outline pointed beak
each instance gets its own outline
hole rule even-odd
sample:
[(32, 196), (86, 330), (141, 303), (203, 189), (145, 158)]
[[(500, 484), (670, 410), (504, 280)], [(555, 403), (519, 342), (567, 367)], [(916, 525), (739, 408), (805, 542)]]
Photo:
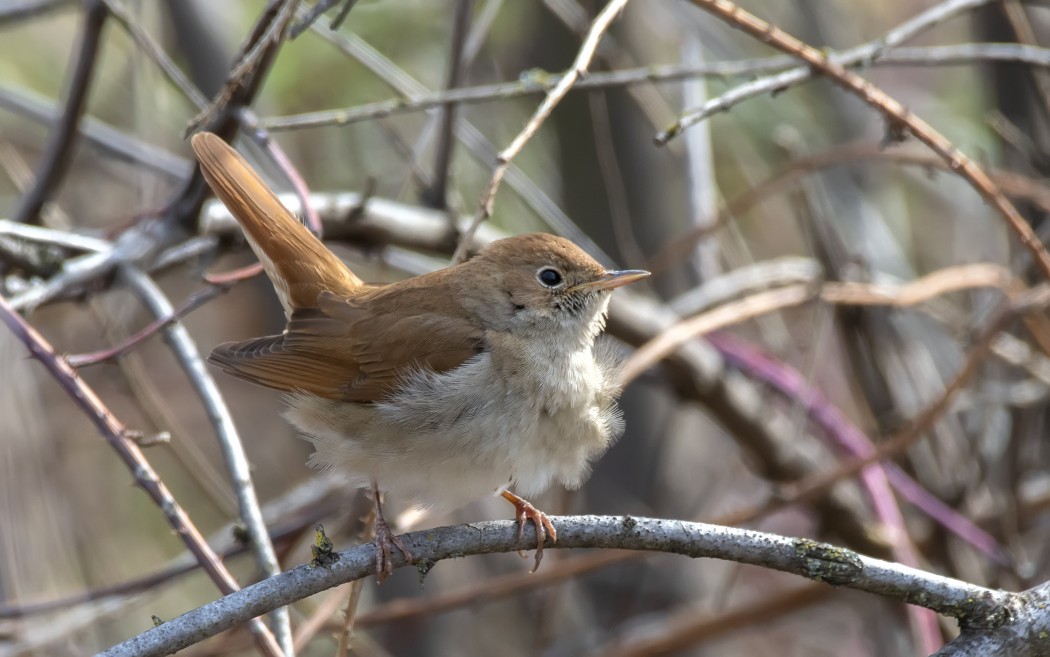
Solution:
[(602, 276), (596, 280), (576, 285), (571, 288), (572, 291), (593, 290), (609, 290), (623, 286), (634, 282), (646, 277), (650, 276), (650, 272), (643, 270), (621, 270), (619, 271), (608, 271)]

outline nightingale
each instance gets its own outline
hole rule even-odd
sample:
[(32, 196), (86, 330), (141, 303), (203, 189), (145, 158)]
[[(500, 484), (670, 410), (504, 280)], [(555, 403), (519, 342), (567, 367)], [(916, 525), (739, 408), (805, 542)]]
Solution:
[(383, 518), (379, 488), (422, 506), (452, 509), (487, 494), (500, 494), (515, 506), (519, 547), (523, 525), (531, 519), (536, 529), (536, 568), (547, 537), (556, 542), (556, 529), (546, 515), (510, 489), (527, 496), (537, 495), (555, 481), (573, 490), (584, 482), (593, 463), (623, 431), (614, 352), (595, 342), (604, 325), (611, 290), (648, 276), (648, 271), (608, 271), (572, 242), (549, 234), (526, 234), (493, 242), (464, 263), (383, 286), (364, 283), (290, 212), (239, 154), (214, 134), (204, 132), (191, 139), (206, 181), (235, 217), (274, 286), (288, 322), (282, 334), (223, 344), (208, 359), (233, 376), (287, 393), (284, 417), (315, 445), (310, 465), (339, 471), (361, 486), (371, 486), (375, 508), (376, 566), (380, 583), (392, 570), (392, 548), (397, 548), (410, 563), (413, 557)]

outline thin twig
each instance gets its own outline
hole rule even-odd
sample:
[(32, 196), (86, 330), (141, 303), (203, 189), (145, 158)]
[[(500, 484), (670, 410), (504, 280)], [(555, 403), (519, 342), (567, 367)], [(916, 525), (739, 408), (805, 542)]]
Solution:
[[(828, 53), (828, 58), (841, 66), (848, 66), (878, 62), (888, 49), (914, 38), (923, 32), (960, 13), (988, 4), (992, 0), (945, 0), (893, 29), (881, 38), (844, 51)], [(655, 142), (659, 145), (665, 144), (690, 126), (715, 114), (727, 110), (743, 101), (757, 96), (784, 90), (791, 86), (813, 78), (817, 72), (811, 66), (799, 66), (773, 76), (747, 82), (705, 103), (700, 107), (688, 112), (655, 137)]]
[(786, 502), (795, 503), (809, 501), (819, 496), (832, 484), (854, 475), (863, 468), (901, 453), (919, 439), (940, 416), (947, 410), (957, 394), (967, 385), (986, 357), (998, 334), (1012, 318), (1034, 310), (1045, 308), (1050, 299), (1050, 289), (1041, 286), (1016, 296), (999, 308), (968, 352), (963, 366), (939, 397), (926, 407), (901, 431), (876, 446), (875, 452), (863, 458), (856, 459), (842, 465), (832, 471), (818, 475), (802, 482), (783, 498)]
[[(572, 221), (550, 196), (516, 166), (511, 164), (506, 175), (506, 181), (546, 224), (556, 232), (572, 240), (600, 260), (608, 260), (594, 241)], [(331, 44), (369, 69), (393, 89), (409, 98), (414, 98), (430, 92), (427, 88), (361, 38), (354, 34), (338, 34), (325, 30), (319, 30), (315, 25), (314, 30)], [(473, 157), (487, 167), (499, 154), (491, 143), (473, 124), (458, 116), (454, 132)]]
[[(447, 188), (455, 141), (454, 134), (457, 109), (456, 105), (442, 105), (440, 112), (440, 131), (436, 150), (433, 180), (429, 188), (420, 196), (428, 206), (442, 210), (448, 209)], [(473, 0), (457, 0), (453, 17), (452, 46), (449, 58), (446, 90), (456, 89), (460, 84), (464, 66), (463, 58), (470, 18), (473, 7)]]
[[(354, 630), (361, 594), (366, 580), (362, 578), (351, 582), (350, 589), (343, 615), (343, 621), (336, 634), (338, 641), (336, 657), (345, 657), (349, 654), (354, 636)], [(359, 543), (366, 543), (375, 534), (377, 517), (376, 510), (379, 506), (374, 506), (367, 515), (359, 533)]]
[[(270, 0), (253, 27), (251, 33), (241, 49), (238, 69), (227, 75), (227, 82), (209, 107), (196, 117), (195, 121), (207, 121), (206, 128), (227, 141), (232, 140), (239, 125), (236, 109), (250, 105), (260, 89), (262, 82), (274, 61), (282, 41), (280, 37), (287, 25), (297, 0)], [(202, 205), (210, 191), (198, 167), (194, 167), (190, 177), (165, 208), (163, 216), (168, 223), (179, 224), (192, 232), (196, 232), (196, 222)], [(252, 64), (241, 74), (241, 68), (247, 61)], [(191, 121), (190, 128), (197, 124)]]
[[(215, 432), (224, 457), (249, 542), (259, 568), (267, 577), (280, 574), (280, 567), (261, 512), (246, 453), (231, 414), (192, 337), (179, 320), (164, 323), (161, 329), (177, 360), (184, 370), (193, 388), (200, 398)], [(155, 283), (139, 269), (123, 265), (118, 271), (119, 277), (158, 319), (173, 317), (176, 313), (169, 300)], [(274, 611), (272, 622), (275, 635), (287, 657), (291, 657), (292, 638), (290, 620), (287, 608), (281, 608)]]
[[(149, 591), (156, 591), (156, 587), (200, 570), (201, 565), (191, 553), (184, 551), (153, 572), (116, 583), (82, 591), (59, 598), (17, 605), (0, 605), (0, 619), (23, 618), (52, 613), (87, 603), (119, 598), (127, 599)], [(263, 510), (272, 528), (271, 539), (278, 542), (294, 539), (328, 515), (339, 510), (346, 493), (333, 481), (318, 478), (292, 489), (279, 498), (268, 503)], [(216, 552), (224, 562), (248, 552), (248, 546), (239, 538), (238, 521), (228, 523), (211, 533), (207, 539), (209, 545), (214, 545)]]
[[(91, 116), (82, 116), (78, 126), (78, 136), (104, 155), (138, 164), (144, 169), (168, 178), (183, 179), (191, 167), (190, 162), (168, 151), (131, 136)], [(49, 125), (58, 121), (61, 113), (53, 101), (24, 88), (16, 89), (0, 86), (0, 107), (43, 125)]]
[(60, 272), (38, 285), (27, 289), (10, 299), (10, 305), (19, 310), (31, 309), (109, 274), (119, 264), (137, 264), (150, 259), (162, 245), (169, 243), (175, 233), (170, 224), (150, 219), (139, 222), (118, 236), (109, 250), (89, 253), (63, 261)]
[(316, 4), (308, 9), (302, 9), (300, 16), (299, 21), (292, 25), (288, 30), (289, 39), (294, 40), (310, 27), (330, 8), (342, 0), (319, 0)]
[(732, 610), (716, 612), (691, 605), (643, 624), (628, 623), (629, 627), (625, 634), (614, 638), (595, 653), (607, 657), (655, 657), (672, 654), (680, 654), (690, 648), (733, 631), (751, 627), (758, 631), (764, 630), (763, 624), (800, 612), (813, 605), (827, 601), (833, 591), (817, 584), (807, 584), (782, 591), (770, 592), (755, 602)]
[[(645, 264), (657, 276), (671, 265), (688, 255), (698, 240), (723, 227), (732, 218), (746, 213), (770, 197), (788, 188), (801, 178), (828, 168), (851, 162), (870, 162), (947, 170), (951, 167), (939, 157), (912, 149), (883, 149), (878, 144), (859, 139), (795, 159), (774, 175), (753, 185), (745, 192), (725, 203), (706, 226), (693, 228), (670, 240), (666, 246)], [(1050, 192), (1043, 183), (1011, 171), (993, 169), (990, 174), (997, 185), (1008, 195), (1032, 203), (1042, 210), (1050, 213)]]
[[(746, 371), (755, 378), (761, 380), (792, 403), (800, 404), (812, 422), (820, 427), (850, 457), (863, 457), (872, 454), (875, 449), (870, 439), (816, 387), (810, 384), (801, 373), (784, 363), (767, 355), (759, 348), (726, 334), (710, 336), (710, 340), (733, 365)], [(881, 487), (883, 482), (888, 483), (904, 498), (954, 535), (1002, 566), (1010, 566), (1009, 555), (996, 539), (976, 524), (938, 499), (893, 463), (880, 463), (860, 471), (862, 476), (871, 478), (868, 487), (872, 492), (874, 507), (883, 523), (890, 527), (894, 535), (887, 539), (896, 545), (898, 538), (907, 539), (907, 533), (890, 492)], [(918, 566), (918, 562), (908, 561), (916, 555), (900, 552), (896, 558), (906, 565)], [(872, 474), (873, 468), (878, 468), (878, 473)]]
[(625, 7), (627, 0), (610, 0), (595, 19), (570, 69), (548, 93), (533, 115), (511, 143), (498, 154), (496, 166), (478, 204), (478, 210), (471, 224), (464, 232), (452, 258), (453, 263), (462, 262), (467, 256), (469, 244), (481, 223), (491, 216), (496, 194), (512, 160), (535, 134), (546, 119), (580, 77), (585, 76), (600, 40), (613, 21)]
[(905, 307), (924, 302), (952, 291), (989, 287), (1004, 289), (1010, 286), (1013, 281), (1001, 266), (977, 264), (948, 267), (901, 286), (853, 282), (827, 283), (818, 286), (799, 284), (754, 294), (739, 300), (730, 302), (680, 322), (677, 326), (668, 329), (635, 351), (621, 369), (620, 382), (625, 385), (686, 342), (696, 337), (767, 313), (801, 304), (817, 298), (829, 303), (852, 305), (887, 305), (897, 307)]
[[(647, 120), (650, 127), (654, 129), (659, 127), (673, 111), (671, 106), (663, 93), (650, 85), (633, 85), (625, 88), (626, 95), (632, 99), (640, 112)], [(571, 31), (581, 39), (585, 37), (590, 26), (590, 14), (593, 9), (575, 0), (542, 0), (545, 7)], [(638, 61), (634, 54), (636, 50), (633, 43), (629, 45), (620, 43), (614, 35), (606, 33), (596, 50), (596, 58), (610, 71), (638, 68)], [(576, 89), (585, 80), (577, 81)]]
[(44, 204), (59, 185), (71, 163), (71, 155), (78, 132), (78, 125), (84, 110), (98, 58), (102, 32), (109, 12), (102, 0), (85, 0), (80, 37), (80, 46), (75, 58), (75, 66), (68, 82), (62, 115), (52, 130), (44, 156), (37, 168), (33, 187), (21, 200), (11, 219), (19, 223), (35, 223)]
[(1024, 219), (980, 166), (954, 146), (949, 140), (899, 102), (886, 94), (865, 79), (850, 71), (824, 53), (802, 42), (779, 28), (760, 19), (727, 0), (689, 0), (694, 4), (705, 9), (726, 22), (777, 48), (806, 62), (813, 70), (821, 72), (883, 114), (887, 122), (888, 141), (898, 141), (903, 138), (903, 131), (909, 132), (944, 160), (953, 171), (969, 182), (978, 194), (999, 212), (1030, 251), (1046, 277), (1050, 278), (1050, 256), (1029, 223)]
[[(215, 98), (202, 109), (189, 123), (185, 131), (187, 135), (202, 127), (206, 127), (229, 106), (239, 106), (236, 97), (257, 84), (261, 71), (267, 70), (284, 38), (287, 29), (295, 13), (299, 0), (272, 0), (241, 50), (240, 55), (232, 70), (227, 74), (226, 82)], [(225, 138), (229, 135), (219, 134)]]
[[(1025, 8), (1019, 0), (1003, 0), (1001, 8), (1017, 39), (1022, 44), (1036, 46), (1039, 42)], [(1050, 72), (1036, 69), (1030, 72), (1034, 81), (1038, 99), (1045, 116), (1050, 117)]]
[[(109, 410), (95, 393), (76, 373), (70, 366), (57, 356), (50, 344), (38, 333), (0, 295), (0, 318), (18, 339), (24, 343), (34, 358), (40, 361), (55, 379), (92, 421), (131, 472), (137, 485), (144, 489), (161, 510), (170, 524), (221, 591), (226, 594), (239, 590), (239, 586), (153, 469), (138, 446), (127, 437), (127, 429)], [(282, 651), (269, 629), (258, 619), (251, 621), (250, 627), (260, 649), (271, 657), (282, 657)]]
[[(564, 74), (527, 71), (515, 81), (414, 94), (409, 98), (399, 97), (341, 109), (315, 111), (263, 119), (262, 124), (273, 132), (304, 128), (347, 125), (363, 121), (422, 111), (453, 104), (466, 105), (501, 101), (549, 92), (562, 78)], [(701, 77), (724, 79), (793, 69), (796, 59), (788, 56), (776, 56), (766, 58), (688, 65), (676, 64), (647, 66), (589, 73), (585, 79), (578, 80), (571, 92), (680, 81)], [(1008, 62), (1045, 68), (1050, 67), (1050, 49), (1011, 43), (970, 43), (953, 45), (895, 48), (887, 51), (874, 61), (862, 59), (842, 61), (846, 67), (933, 66), (961, 65), (988, 62)], [(832, 50), (832, 56), (842, 59), (843, 55)]]
[(157, 318), (138, 331), (132, 334), (118, 344), (99, 351), (82, 354), (73, 354), (66, 356), (66, 360), (72, 367), (79, 369), (111, 361), (118, 358), (167, 327), (179, 321), (191, 312), (218, 296), (228, 291), (229, 285), (213, 285), (198, 291), (191, 295), (169, 315)]
[(47, 244), (75, 250), (92, 252), (107, 251), (111, 248), (111, 244), (105, 240), (66, 231), (19, 223), (4, 219), (0, 219), (0, 236), (7, 236), (22, 240)]
[[(485, 42), (505, 0), (486, 0), (476, 17), (464, 41), (458, 65), (463, 70), (467, 70), (473, 63)], [(443, 120), (448, 114), (438, 112), (429, 114), (411, 149), (410, 165), (400, 187), (405, 193), (412, 178), (422, 180), (425, 174), (419, 165), (422, 154), (426, 152), (442, 124)], [(450, 127), (453, 136), (458, 136), (457, 129), (461, 121), (457, 118)], [(452, 206), (446, 210), (453, 211)]]
[(149, 59), (153, 61), (172, 85), (199, 110), (208, 105), (208, 100), (204, 95), (171, 59), (149, 34), (139, 24), (125, 5), (119, 0), (102, 0), (109, 10), (114, 18), (125, 30), (145, 53)]

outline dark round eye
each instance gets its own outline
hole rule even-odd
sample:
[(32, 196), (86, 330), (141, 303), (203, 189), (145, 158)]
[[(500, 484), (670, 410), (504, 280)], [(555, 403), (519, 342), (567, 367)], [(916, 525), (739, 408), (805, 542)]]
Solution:
[(538, 280), (546, 287), (553, 288), (561, 284), (563, 280), (562, 276), (556, 269), (550, 268), (544, 268), (539, 271), (537, 275)]

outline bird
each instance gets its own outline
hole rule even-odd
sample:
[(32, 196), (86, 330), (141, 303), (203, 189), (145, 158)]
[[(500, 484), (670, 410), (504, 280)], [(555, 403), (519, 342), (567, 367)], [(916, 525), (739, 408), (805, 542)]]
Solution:
[(531, 520), (537, 533), (534, 570), (539, 567), (547, 537), (554, 544), (558, 531), (547, 515), (526, 500), (556, 483), (575, 490), (586, 480), (593, 462), (622, 434), (625, 425), (618, 406), (617, 351), (598, 338), (604, 328), (611, 291), (650, 275), (644, 270), (608, 270), (570, 240), (544, 233), (523, 234), (494, 241), (460, 264), (385, 285), (365, 283), (294, 216), (238, 153), (215, 134), (200, 131), (190, 139), (205, 180), (234, 216), (276, 290), (288, 321), (283, 333), (217, 345), (208, 360), (234, 377), (285, 393), (285, 418), (314, 446), (309, 465), (339, 472), (361, 487), (371, 487), (375, 514), (376, 574), (380, 582), (392, 572), (394, 548), (410, 563), (411, 553), (385, 520), (380, 497), (381, 490), (423, 507), (454, 509), (486, 495), (498, 494), (514, 505), (519, 553), (524, 525)]

